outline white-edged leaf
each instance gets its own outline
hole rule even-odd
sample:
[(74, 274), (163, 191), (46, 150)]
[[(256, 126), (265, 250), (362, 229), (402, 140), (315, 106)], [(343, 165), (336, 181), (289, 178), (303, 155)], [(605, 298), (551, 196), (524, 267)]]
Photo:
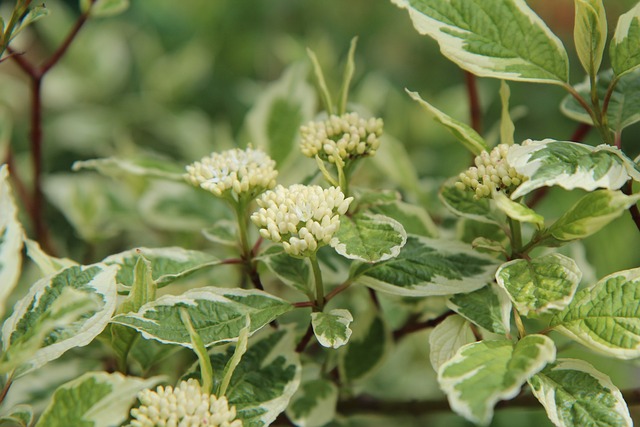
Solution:
[(620, 188), (631, 178), (638, 180), (640, 175), (636, 165), (619, 150), (604, 144), (596, 147), (568, 141), (558, 141), (548, 139), (541, 141), (529, 141), (525, 144), (511, 147), (507, 155), (507, 161), (509, 165), (515, 168), (517, 172), (528, 178), (510, 195), (513, 200), (525, 195), (538, 188), (546, 186), (559, 186), (568, 190), (579, 188), (589, 191), (599, 188), (603, 188), (615, 190)]
[(11, 424), (9, 425), (17, 425), (21, 427), (29, 427), (32, 425), (33, 415), (33, 408), (29, 405), (24, 404), (20, 404), (7, 409), (3, 411), (0, 415), (0, 426), (6, 422)]
[(47, 16), (50, 12), (48, 8), (47, 9), (44, 3), (41, 5), (37, 5), (30, 7), (28, 11), (17, 26), (13, 30), (9, 38), (12, 39), (19, 33), (23, 30), (28, 26)]
[(495, 285), (491, 284), (473, 292), (457, 294), (450, 297), (447, 303), (448, 307), (469, 321), (493, 333), (504, 335), (508, 335), (510, 328), (510, 320), (512, 304), (506, 292)]
[(525, 316), (532, 314), (539, 314), (548, 312), (552, 310), (562, 310), (571, 302), (582, 276), (581, 272), (575, 262), (570, 258), (558, 253), (553, 253), (529, 260), (516, 259), (503, 264), (496, 273), (496, 281), (508, 294), (519, 313)]
[(397, 200), (389, 203), (381, 203), (367, 208), (367, 212), (383, 215), (391, 218), (401, 223), (406, 233), (419, 235), (427, 237), (438, 237), (438, 231), (437, 227), (425, 209), (419, 206)]
[(338, 355), (338, 365), (340, 376), (344, 382), (350, 383), (366, 378), (375, 372), (384, 362), (391, 348), (392, 338), (384, 318), (376, 312), (360, 313), (353, 324), (353, 333), (348, 344), (340, 349)]
[(596, 74), (601, 64), (607, 37), (607, 23), (603, 0), (575, 0), (575, 16), (574, 39), (577, 53), (580, 61), (587, 74), (593, 76)]
[(12, 193), (9, 181), (9, 172), (7, 164), (0, 166), (0, 318), (4, 315), (6, 309), (5, 304), (7, 299), (17, 283), (20, 275), (22, 262), (22, 251), (24, 231), (17, 217), (17, 208)]
[[(49, 329), (53, 320), (56, 327), (39, 340), (38, 348), (19, 368), (20, 376), (57, 358), (70, 349), (87, 345), (106, 327), (116, 307), (116, 276), (117, 268), (103, 264), (94, 264), (87, 266), (73, 266), (39, 280), (30, 288), (29, 293), (15, 304), (13, 314), (4, 322), (2, 330), (2, 339), (5, 353), (10, 353), (12, 346), (18, 347), (38, 338), (41, 328)], [(79, 319), (71, 313), (65, 313), (65, 310), (74, 310), (74, 306), (64, 307), (68, 303), (82, 298), (91, 298), (96, 307), (81, 315)], [(71, 322), (67, 323), (62, 320), (69, 320), (70, 315)]]
[(220, 264), (220, 260), (215, 256), (201, 251), (189, 250), (178, 247), (152, 248), (141, 247), (109, 256), (102, 261), (108, 265), (116, 265), (120, 266), (117, 277), (118, 283), (128, 286), (133, 285), (134, 269), (139, 257), (142, 256), (152, 264), (152, 276), (159, 288), (199, 270)]
[(419, 33), (430, 36), (438, 42), (442, 54), (464, 69), (479, 76), (513, 80), (558, 84), (568, 81), (569, 67), (567, 54), (559, 38), (553, 34), (542, 20), (529, 8), (524, 0), (489, 0), (477, 1), (455, 0), (391, 0), (397, 6), (408, 10), (414, 26)]
[(640, 268), (613, 273), (605, 277), (592, 286), (578, 291), (573, 300), (565, 310), (555, 315), (551, 320), (550, 326), (559, 332), (598, 352), (622, 359), (630, 359), (640, 357), (640, 306), (638, 296), (640, 292)]
[(352, 331), (349, 327), (354, 318), (349, 311), (345, 309), (333, 309), (326, 313), (322, 312), (315, 312), (311, 313), (311, 322), (314, 333), (318, 341), (322, 346), (335, 349), (347, 344), (352, 333)]
[(518, 394), (522, 385), (532, 376), (544, 368), (546, 364), (555, 361), (555, 346), (551, 339), (543, 335), (534, 334), (526, 336), (515, 344), (508, 340), (498, 341), (486, 340), (465, 345), (459, 349), (453, 358), (443, 364), (438, 371), (438, 380), (441, 387), (447, 395), (451, 407), (456, 413), (477, 424), (488, 425), (492, 419), (494, 406), (498, 401), (513, 398)]
[(116, 178), (129, 176), (133, 176), (153, 178), (159, 178), (182, 182), (184, 179), (185, 169), (172, 162), (157, 159), (145, 158), (134, 158), (122, 159), (114, 157), (75, 161), (72, 167), (72, 171), (79, 171), (84, 169), (95, 170), (103, 175)]
[(611, 381), (608, 376), (598, 371), (586, 361), (574, 359), (557, 359), (555, 363), (550, 364), (543, 370), (532, 377), (528, 381), (533, 393), (545, 408), (549, 418), (554, 425), (560, 427), (581, 427), (585, 426), (618, 427), (632, 427), (633, 423), (626, 404), (620, 391)]
[(502, 192), (493, 190), (492, 199), (493, 199), (497, 208), (511, 218), (520, 222), (532, 223), (541, 228), (544, 224), (544, 218), (539, 214), (530, 208), (522, 204), (512, 200)]
[(640, 46), (640, 2), (630, 10), (619, 17), (615, 32), (611, 41), (609, 50), (612, 66), (616, 73), (619, 77), (626, 73), (637, 69), (640, 65), (640, 50), (638, 46)]
[(358, 282), (377, 290), (403, 296), (423, 296), (446, 295), (474, 291), (492, 281), (498, 264), (495, 258), (475, 251), (469, 246), (461, 242), (431, 239), (418, 236), (409, 236), (406, 244), (398, 257), (378, 264), (365, 264), (356, 266), (352, 272), (352, 277), (356, 277)]
[(190, 336), (180, 317), (180, 308), (186, 308), (195, 330), (201, 337), (205, 346), (235, 341), (245, 325), (246, 314), (251, 317), (251, 335), (282, 314), (292, 309), (292, 305), (286, 301), (259, 290), (252, 290), (203, 287), (190, 290), (180, 295), (165, 295), (141, 307), (137, 313), (121, 314), (113, 317), (112, 323), (128, 326), (137, 330), (147, 339), (154, 339), (163, 343), (174, 344), (192, 348)]
[(272, 246), (260, 255), (257, 259), (265, 264), (277, 277), (280, 280), (287, 285), (292, 287), (313, 298), (313, 292), (309, 285), (313, 282), (312, 269), (308, 258), (295, 258), (284, 252), (281, 246)]
[(438, 372), (440, 367), (454, 356), (458, 350), (462, 346), (476, 341), (475, 337), (468, 321), (459, 315), (454, 314), (447, 317), (433, 329), (429, 336), (430, 354), (430, 361), (434, 370)]
[(475, 155), (479, 154), (483, 151), (487, 151), (489, 150), (486, 142), (474, 129), (467, 125), (454, 119), (427, 102), (423, 100), (417, 92), (413, 92), (406, 90), (410, 97), (419, 103), (422, 107), (433, 115), (435, 120), (444, 126), (470, 151)]
[(381, 262), (398, 256), (407, 239), (407, 235), (401, 223), (384, 215), (360, 213), (351, 217), (343, 216), (340, 221), (340, 228), (332, 239), (330, 244), (338, 253), (346, 258), (371, 263)]
[(298, 389), (292, 398), (290, 403), (286, 410), (287, 416), (293, 424), (299, 427), (321, 427), (327, 424), (334, 419), (336, 411), (336, 407), (338, 399), (338, 389), (334, 383), (326, 379), (319, 378), (307, 381), (303, 381)]
[(54, 393), (51, 401), (37, 422), (36, 427), (69, 426), (79, 426), (108, 427), (122, 424), (128, 417), (131, 406), (135, 403), (138, 392), (153, 387), (163, 380), (160, 376), (147, 379), (125, 376), (119, 373), (90, 372), (59, 387)]
[(129, 0), (97, 0), (93, 1), (89, 0), (80, 0), (80, 9), (85, 13), (90, 11), (90, 17), (110, 17), (121, 13), (128, 9), (129, 5)]
[(500, 224), (501, 222), (492, 209), (490, 198), (484, 198), (476, 199), (474, 191), (461, 190), (454, 185), (456, 179), (452, 179), (445, 182), (438, 193), (438, 197), (447, 208), (456, 215), (476, 221), (493, 224)]
[(213, 242), (228, 246), (235, 247), (238, 245), (237, 227), (236, 222), (229, 220), (223, 219), (218, 221), (212, 226), (201, 231), (204, 237)]
[(53, 257), (45, 253), (36, 241), (26, 238), (24, 242), (26, 249), (27, 256), (38, 266), (43, 275), (51, 275), (65, 268), (69, 267), (80, 264), (68, 258), (59, 258)]
[(501, 101), (500, 139), (500, 143), (503, 144), (514, 145), (514, 135), (515, 127), (509, 112), (510, 89), (507, 83), (502, 79), (499, 92)]

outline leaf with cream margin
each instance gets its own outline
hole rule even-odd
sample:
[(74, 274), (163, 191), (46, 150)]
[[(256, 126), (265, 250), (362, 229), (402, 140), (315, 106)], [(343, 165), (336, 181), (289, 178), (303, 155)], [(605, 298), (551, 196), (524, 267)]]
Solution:
[(458, 350), (462, 346), (476, 341), (475, 337), (468, 321), (461, 316), (453, 314), (447, 317), (433, 329), (429, 336), (430, 354), (430, 361), (434, 370), (438, 372), (440, 367), (454, 356)]
[(607, 37), (607, 23), (604, 5), (602, 0), (575, 0), (575, 15), (574, 40), (578, 56), (581, 63), (588, 75), (595, 76), (601, 64)]
[(347, 344), (353, 331), (348, 327), (353, 320), (353, 317), (349, 311), (345, 309), (334, 309), (326, 313), (318, 312), (311, 313), (311, 322), (314, 333), (318, 341), (322, 346), (335, 349)]
[(510, 328), (510, 320), (512, 304), (506, 292), (495, 284), (491, 284), (472, 292), (452, 295), (447, 302), (448, 307), (469, 321), (495, 334), (508, 335)]
[(620, 16), (613, 37), (611, 41), (609, 50), (612, 66), (617, 76), (620, 77), (627, 73), (637, 69), (640, 65), (640, 50), (637, 49), (640, 44), (640, 3), (639, 3), (626, 13)]
[(65, 268), (69, 267), (80, 264), (68, 258), (59, 258), (48, 255), (43, 251), (38, 242), (30, 239), (24, 239), (27, 255), (38, 267), (43, 274), (44, 275), (51, 275)]
[(17, 217), (17, 208), (12, 193), (9, 181), (9, 172), (7, 164), (0, 166), (0, 318), (5, 313), (5, 304), (7, 299), (17, 284), (20, 275), (22, 262), (22, 252), (24, 231)]
[(340, 220), (340, 228), (332, 239), (330, 244), (338, 253), (346, 258), (371, 263), (376, 263), (397, 257), (407, 240), (407, 235), (402, 224), (395, 220), (386, 216), (377, 214), (360, 213), (351, 217), (343, 216)]

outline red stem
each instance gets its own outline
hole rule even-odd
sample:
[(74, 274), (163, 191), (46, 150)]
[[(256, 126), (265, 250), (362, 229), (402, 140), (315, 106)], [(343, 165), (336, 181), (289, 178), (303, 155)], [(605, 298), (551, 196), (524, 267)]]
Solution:
[[(638, 208), (637, 204), (633, 204), (629, 209), (630, 214), (635, 224), (639, 231), (640, 231), (640, 211)], [(632, 188), (632, 181), (628, 181), (626, 185), (623, 188), (623, 192), (628, 195), (631, 195), (633, 191)]]
[(476, 81), (476, 76), (469, 72), (465, 71), (465, 81), (467, 89), (469, 101), (470, 117), (471, 125), (474, 130), (480, 134), (482, 131), (482, 114), (478, 92)]

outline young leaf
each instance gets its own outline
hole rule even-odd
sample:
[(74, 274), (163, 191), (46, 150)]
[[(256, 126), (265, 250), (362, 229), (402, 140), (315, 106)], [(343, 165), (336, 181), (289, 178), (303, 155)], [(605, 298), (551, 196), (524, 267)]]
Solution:
[(553, 310), (563, 310), (571, 301), (583, 275), (576, 264), (572, 259), (558, 253), (554, 253), (530, 260), (516, 259), (503, 264), (496, 273), (496, 280), (499, 286), (506, 290), (517, 310), (524, 316), (543, 313)]
[(5, 314), (5, 302), (16, 285), (20, 274), (22, 262), (22, 251), (24, 231), (17, 218), (17, 208), (13, 198), (9, 180), (9, 172), (7, 164), (0, 166), (0, 318)]
[(475, 337), (468, 321), (458, 315), (452, 315), (447, 317), (439, 324), (435, 327), (429, 336), (430, 354), (430, 361), (434, 370), (438, 372), (441, 366), (455, 355), (459, 348), (465, 345), (476, 341)]
[(0, 415), (0, 425), (3, 425), (5, 423), (10, 423), (10, 425), (17, 425), (21, 427), (28, 427), (32, 425), (33, 415), (33, 411), (32, 407), (28, 405), (21, 404), (10, 408), (5, 411), (4, 410), (2, 415)]
[(368, 264), (359, 265), (352, 272), (352, 276), (360, 283), (377, 290), (403, 296), (423, 296), (446, 295), (458, 293), (471, 292), (480, 288), (492, 281), (497, 267), (497, 261), (492, 257), (476, 252), (468, 245), (454, 241), (429, 239), (416, 236), (409, 236), (406, 244), (398, 257), (385, 262), (372, 265)]
[(551, 319), (550, 326), (559, 332), (598, 352), (622, 359), (632, 359), (640, 356), (640, 307), (637, 296), (640, 292), (640, 269), (633, 269), (614, 273), (602, 279), (592, 287), (580, 290), (566, 309)]
[(611, 41), (609, 50), (612, 66), (617, 76), (620, 77), (627, 73), (637, 69), (640, 65), (640, 50), (637, 48), (640, 43), (640, 3), (638, 3), (628, 12), (620, 16), (617, 25), (614, 35)]
[(354, 56), (358, 38), (356, 35), (351, 41), (344, 72), (343, 79), (338, 102), (338, 114), (341, 115), (346, 113), (346, 109), (351, 81), (355, 70), (355, 65)]
[(492, 224), (498, 224), (502, 223), (491, 209), (490, 198), (474, 199), (475, 192), (458, 189), (454, 184), (455, 180), (448, 180), (441, 188), (438, 194), (439, 198), (445, 206), (456, 215), (476, 221)]
[(407, 235), (402, 225), (397, 221), (383, 215), (362, 213), (349, 217), (341, 217), (340, 227), (330, 244), (339, 254), (347, 258), (370, 263), (381, 262), (398, 256), (407, 239)]
[[(227, 389), (230, 383), (231, 378), (241, 360), (243, 355), (246, 353), (248, 345), (248, 340), (251, 323), (248, 315), (246, 318), (245, 326), (240, 331), (233, 355), (228, 361), (224, 368), (222, 375), (222, 379), (217, 390), (216, 396), (222, 396), (226, 395)], [(202, 364), (200, 368), (202, 369)]]
[[(38, 281), (31, 287), (28, 294), (15, 304), (13, 314), (5, 322), (2, 329), (2, 339), (4, 347), (4, 358), (12, 358), (12, 363), (22, 363), (17, 375), (22, 375), (57, 358), (70, 349), (87, 345), (106, 327), (116, 307), (116, 283), (115, 279), (117, 268), (98, 263), (88, 266), (73, 266)], [(27, 351), (20, 357), (12, 352), (20, 353), (21, 346)], [(28, 360), (18, 360), (29, 355)]]
[(519, 173), (528, 178), (511, 195), (511, 199), (515, 200), (541, 187), (548, 186), (559, 186), (568, 190), (579, 188), (592, 191), (598, 188), (619, 189), (630, 179), (640, 179), (640, 173), (632, 160), (627, 158), (623, 153), (610, 146), (604, 144), (596, 147), (567, 141), (557, 141), (548, 139), (541, 141), (531, 141), (520, 146), (513, 146), (509, 151), (507, 158), (508, 163)]
[(199, 270), (220, 264), (220, 260), (214, 256), (207, 253), (193, 250), (186, 250), (180, 247), (148, 248), (141, 247), (112, 255), (102, 261), (108, 265), (116, 265), (120, 266), (117, 277), (118, 283), (127, 286), (132, 286), (134, 278), (134, 268), (141, 255), (152, 264), (152, 278), (160, 288)]
[(121, 314), (114, 317), (112, 323), (128, 326), (141, 332), (144, 338), (157, 340), (164, 343), (181, 345), (192, 349), (192, 345), (189, 333), (180, 320), (180, 307), (186, 308), (196, 331), (202, 338), (205, 346), (228, 342), (236, 341), (245, 323), (245, 316), (249, 315), (251, 319), (251, 335), (282, 314), (294, 308), (290, 303), (259, 290), (231, 289), (208, 287), (189, 290), (181, 295), (165, 295), (145, 305), (136, 313)]
[(21, 20), (20, 24), (15, 27), (10, 35), (10, 39), (12, 39), (16, 36), (28, 26), (32, 24), (49, 15), (49, 11), (44, 4), (31, 7)]
[(633, 423), (626, 404), (618, 388), (613, 384), (608, 376), (598, 371), (588, 363), (582, 360), (570, 359), (559, 359), (554, 363), (549, 365), (542, 371), (532, 377), (528, 381), (533, 393), (544, 407), (550, 420), (558, 427), (581, 427), (589, 425), (607, 427), (631, 427)]
[(51, 401), (34, 427), (82, 426), (107, 427), (122, 424), (128, 417), (130, 408), (134, 403), (139, 392), (157, 385), (163, 378), (157, 377), (146, 379), (125, 376), (119, 373), (90, 372), (59, 387), (54, 393)]
[(98, 0), (94, 1), (88, 0), (80, 0), (80, 8), (83, 13), (90, 12), (90, 16), (95, 17), (110, 17), (121, 13), (128, 9), (129, 5), (129, 0)]
[(347, 383), (363, 379), (375, 372), (383, 363), (391, 345), (391, 335), (383, 318), (378, 313), (368, 313), (368, 315), (361, 313), (354, 323), (353, 334), (348, 344), (339, 351), (339, 361), (338, 365), (340, 376)]
[(298, 389), (291, 399), (290, 405), (286, 409), (287, 416), (293, 424), (299, 427), (320, 427), (324, 426), (334, 419), (336, 411), (336, 406), (338, 399), (338, 389), (334, 383), (325, 379), (320, 378), (307, 381), (303, 381)]
[[(484, 140), (474, 129), (467, 125), (452, 118), (422, 99), (418, 93), (407, 90), (407, 92), (411, 98), (419, 103), (422, 107), (433, 115), (435, 120), (444, 126), (470, 151), (475, 155), (479, 154), (483, 151), (488, 151), (487, 143)], [(395, 1), (399, 0), (391, 0)]]
[(284, 252), (281, 246), (272, 246), (263, 253), (257, 259), (265, 264), (283, 283), (296, 289), (313, 298), (313, 293), (310, 287), (312, 280), (312, 270), (308, 258), (295, 258)]
[(506, 214), (508, 217), (521, 222), (533, 223), (540, 228), (544, 225), (544, 218), (533, 210), (522, 204), (512, 200), (502, 192), (494, 191), (492, 197), (498, 209)]
[(115, 178), (131, 176), (166, 179), (172, 181), (183, 182), (185, 172), (184, 167), (171, 162), (156, 159), (142, 158), (132, 158), (122, 159), (115, 157), (108, 157), (74, 162), (71, 169), (76, 172), (84, 169), (96, 171), (103, 175)]
[(607, 23), (604, 6), (602, 0), (575, 0), (575, 16), (574, 39), (577, 53), (580, 61), (587, 74), (591, 76), (595, 76), (601, 64), (607, 37)]
[(442, 389), (447, 395), (451, 407), (456, 413), (477, 424), (488, 425), (492, 418), (494, 405), (500, 400), (511, 399), (518, 394), (522, 385), (532, 376), (541, 370), (546, 364), (555, 361), (555, 347), (551, 339), (543, 335), (527, 335), (514, 345), (511, 341), (482, 341), (468, 344), (460, 348), (453, 358), (443, 364), (438, 371), (438, 380)]
[(620, 216), (624, 211), (636, 203), (640, 198), (640, 194), (636, 194), (628, 196), (619, 191), (603, 190), (596, 190), (584, 196), (557, 220), (546, 232), (554, 238), (560, 241), (568, 241), (585, 238), (597, 232), (616, 218)]
[(383, 203), (377, 204), (368, 208), (367, 212), (383, 215), (391, 218), (401, 223), (403, 227), (408, 234), (414, 234), (429, 237), (437, 237), (438, 233), (437, 227), (425, 209), (419, 206), (396, 200), (389, 203)]
[(334, 114), (333, 110), (334, 106), (329, 90), (326, 83), (322, 69), (316, 55), (313, 50), (307, 48), (307, 53), (312, 63), (314, 74), (320, 95), (321, 98), (324, 104), (325, 109), (328, 115)]
[(514, 135), (515, 127), (510, 115), (509, 110), (510, 89), (507, 83), (501, 79), (500, 94), (502, 110), (501, 108), (500, 135), (500, 143), (503, 144), (514, 145)]
[(493, 333), (504, 335), (508, 335), (510, 328), (510, 320), (512, 304), (509, 298), (503, 290), (493, 284), (479, 289), (473, 292), (453, 295), (447, 302), (447, 306), (466, 319), (475, 324)]
[(327, 313), (319, 312), (311, 313), (312, 325), (314, 333), (320, 344), (325, 347), (336, 349), (344, 345), (349, 341), (352, 331), (349, 327), (350, 323), (353, 321), (353, 317), (349, 311), (344, 309), (334, 309)]
[(65, 268), (78, 265), (78, 263), (68, 258), (59, 258), (53, 257), (45, 253), (37, 242), (25, 237), (24, 242), (26, 249), (27, 256), (37, 265), (43, 275), (51, 275)]
[(391, 0), (400, 8), (407, 9), (414, 26), (419, 33), (430, 36), (438, 42), (442, 54), (464, 69), (479, 76), (521, 81), (560, 84), (568, 81), (569, 64), (567, 54), (561, 42), (549, 29), (546, 25), (527, 5), (524, 0), (484, 0), (480, 3), (461, 0)]

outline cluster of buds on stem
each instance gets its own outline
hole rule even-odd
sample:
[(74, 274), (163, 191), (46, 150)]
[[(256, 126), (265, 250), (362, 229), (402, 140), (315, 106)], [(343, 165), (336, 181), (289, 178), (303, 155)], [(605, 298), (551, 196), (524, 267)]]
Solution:
[(485, 151), (481, 152), (474, 160), (475, 165), (459, 175), (459, 180), (455, 184), (457, 188), (461, 190), (470, 189), (475, 192), (475, 198), (477, 199), (491, 196), (493, 190), (502, 191), (508, 195), (514, 191), (526, 178), (520, 174), (512, 167), (507, 162), (506, 158), (510, 146), (506, 144), (499, 144), (489, 153)]
[(244, 150), (238, 149), (229, 150), (219, 153), (213, 153), (186, 167), (187, 171), (186, 178), (190, 183), (211, 192), (217, 197), (230, 198), (235, 194), (235, 199), (245, 198), (252, 199), (265, 191), (274, 187), (276, 178), (278, 174), (275, 161), (262, 151), (250, 147)]
[(299, 257), (312, 256), (320, 246), (328, 244), (340, 227), (340, 216), (346, 213), (354, 197), (346, 198), (338, 186), (325, 189), (317, 185), (309, 186), (297, 184), (286, 188), (280, 185), (273, 190), (263, 194), (257, 201), (260, 208), (252, 214), (251, 219), (256, 226), (260, 228), (260, 235), (275, 242), (282, 242), (284, 249), (288, 254)]
[(204, 393), (196, 379), (190, 379), (180, 383), (175, 389), (170, 386), (164, 387), (160, 386), (154, 391), (148, 389), (141, 391), (138, 395), (140, 406), (131, 410), (132, 420), (130, 426), (137, 427), (177, 426), (194, 427), (204, 426), (213, 427), (243, 427), (242, 421), (236, 418), (236, 411), (235, 406), (229, 407), (226, 397), (219, 398), (212, 394)]
[(340, 116), (332, 115), (326, 120), (310, 122), (300, 128), (301, 140), (300, 147), (302, 152), (305, 156), (312, 157), (318, 156), (323, 160), (336, 164), (342, 164), (358, 158), (374, 155), (380, 144), (379, 138), (382, 134), (383, 120), (378, 118), (363, 119), (356, 113), (351, 112)]

